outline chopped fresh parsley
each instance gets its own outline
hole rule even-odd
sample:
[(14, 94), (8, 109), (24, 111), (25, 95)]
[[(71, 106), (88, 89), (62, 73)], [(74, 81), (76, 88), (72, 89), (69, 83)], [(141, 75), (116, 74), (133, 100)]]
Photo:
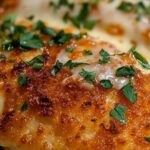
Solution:
[(85, 50), (83, 51), (84, 55), (92, 55), (93, 54), (92, 51), (88, 50)]
[(95, 71), (89, 72), (83, 69), (82, 69), (79, 74), (80, 74), (80, 76), (84, 78), (88, 83), (93, 84), (96, 76), (96, 72)]
[(3, 54), (1, 54), (0, 57), (0, 62), (4, 61), (5, 59), (6, 61), (6, 56)]
[[(18, 25), (15, 24), (15, 16), (14, 14), (5, 18), (4, 19), (2, 23), (0, 23), (0, 35), (1, 41), (0, 48), (1, 50), (10, 52), (14, 50), (19, 50), (26, 51), (34, 49), (39, 49), (43, 47), (46, 42), (49, 46), (52, 46), (56, 44), (60, 46), (67, 43), (68, 42), (73, 38), (79, 39), (83, 36), (82, 32), (81, 34), (76, 34), (66, 33), (62, 30), (58, 32), (57, 32), (53, 29), (46, 26), (43, 21), (40, 21), (40, 20), (36, 22), (32, 29), (28, 28), (24, 26)], [(43, 40), (41, 37), (43, 37), (43, 35), (49, 35), (50, 37), (47, 41), (47, 38)], [(71, 47), (66, 50), (69, 52), (73, 51), (72, 50), (72, 48)]]
[(73, 36), (72, 34), (66, 33), (63, 31), (59, 31), (61, 32), (58, 32), (56, 36), (53, 38), (54, 42), (60, 45), (62, 45), (69, 41)]
[(54, 76), (58, 73), (63, 66), (63, 62), (62, 64), (58, 59), (55, 65), (51, 70), (51, 75)]
[[(83, 27), (89, 30), (90, 30), (95, 26), (96, 22), (96, 20), (91, 19), (87, 18), (89, 17), (90, 10), (92, 5), (89, 4), (91, 3), (84, 2), (82, 3), (81, 4), (81, 8), (79, 12), (76, 16), (72, 16), (70, 15), (70, 11), (68, 11), (64, 14), (63, 19), (66, 23), (69, 19), (72, 23), (72, 24), (78, 28), (82, 28)], [(60, 8), (62, 6), (66, 6), (71, 10), (73, 9), (75, 5), (73, 3), (69, 3), (68, 0), (60, 0), (58, 4), (54, 3), (55, 2), (50, 2), (50, 5), (52, 5), (54, 9), (54, 10), (58, 10), (58, 8)], [(97, 3), (97, 1), (97, 0), (96, 1), (96, 2), (93, 3)]]
[(119, 104), (117, 104), (114, 109), (110, 112), (110, 116), (114, 117), (116, 119), (121, 122), (121, 123), (126, 124), (127, 122), (125, 117), (126, 109), (123, 105)]
[(141, 19), (142, 15), (146, 9), (146, 8), (143, 2), (138, 2), (135, 6), (136, 11), (135, 9), (136, 13), (136, 20), (139, 21)]
[(77, 16), (71, 18), (71, 19), (73, 23), (76, 27), (80, 28), (81, 24), (83, 24), (83, 22), (87, 19), (89, 12), (89, 3), (83, 3), (81, 10)]
[(92, 19), (84, 21), (83, 25), (84, 27), (85, 28), (89, 30), (92, 30), (94, 27), (96, 23), (96, 20), (93, 20)]
[(68, 47), (66, 50), (67, 52), (72, 53), (74, 49), (73, 47)]
[(28, 61), (25, 62), (25, 64), (32, 66), (34, 69), (39, 70), (43, 67), (44, 62), (45, 58), (41, 55), (37, 55), (39, 56), (34, 57), (32, 60)]
[(75, 26), (79, 28), (83, 26), (84, 27), (88, 29), (91, 29), (95, 26), (96, 22), (97, 21), (88, 19), (89, 11), (90, 11), (90, 7), (89, 3), (86, 3), (86, 2), (82, 4), (82, 6), (81, 10), (78, 15), (74, 17), (70, 17), (70, 19)]
[(102, 57), (102, 59), (99, 59), (99, 64), (104, 64), (110, 61), (110, 57), (109, 53), (107, 53), (103, 48), (99, 53)]
[(25, 101), (21, 107), (20, 111), (21, 109), (21, 113), (22, 112), (26, 111), (29, 107), (29, 105), (27, 101)]
[(142, 17), (142, 15), (146, 15), (150, 16), (150, 8), (149, 10), (150, 6), (146, 6), (142, 1), (136, 2), (138, 3), (124, 2), (125, 1), (121, 2), (121, 3), (118, 7), (119, 10), (124, 12), (131, 13), (129, 12), (134, 12), (135, 13), (135, 17), (137, 21), (140, 21)]
[(37, 35), (35, 35), (30, 32), (26, 33), (25, 33), (21, 35), (20, 40), (20, 45), (21, 49), (25, 50), (32, 49), (41, 49), (39, 48), (43, 47), (43, 42), (41, 38)]
[(89, 65), (87, 63), (81, 62), (72, 62), (72, 60), (69, 60), (63, 65), (70, 68), (71, 69), (75, 67), (78, 67), (80, 65)]
[(44, 63), (44, 59), (45, 60), (43, 56), (44, 55), (39, 55), (35, 57), (31, 60), (29, 61), (24, 62), (28, 65), (33, 65), (35, 63)]
[(43, 64), (39, 63), (34, 63), (32, 67), (37, 70), (40, 70), (43, 66)]
[(20, 86), (24, 86), (26, 84), (27, 80), (26, 76), (24, 74), (20, 74), (18, 78), (18, 83)]
[(137, 94), (132, 84), (131, 83), (130, 81), (129, 83), (122, 88), (122, 91), (124, 95), (131, 103), (135, 103), (137, 100)]
[(139, 62), (142, 67), (146, 69), (150, 69), (150, 66), (148, 62), (141, 54), (136, 51), (136, 47), (135, 46), (133, 47), (129, 50), (133, 55), (135, 59)]
[(2, 50), (10, 52), (14, 49), (14, 45), (13, 41), (12, 41), (7, 37), (3, 37), (2, 41), (2, 45), (1, 46)]
[(133, 11), (134, 7), (134, 5), (133, 4), (129, 2), (123, 2), (125, 1), (121, 2), (121, 3), (118, 7), (118, 9), (125, 12), (129, 12)]
[(52, 6), (53, 6), (54, 11), (58, 9), (62, 6), (66, 6), (67, 7), (71, 10), (74, 9), (74, 3), (71, 3), (67, 0), (59, 0), (57, 4), (52, 1), (50, 1), (49, 5)]
[(34, 15), (31, 15), (27, 17), (27, 19), (32, 20), (34, 19)]
[(116, 72), (116, 76), (119, 77), (131, 77), (135, 75), (136, 73), (135, 69), (131, 66), (125, 66), (118, 68)]
[(11, 13), (13, 14), (6, 16), (3, 20), (6, 24), (6, 22), (9, 23), (14, 23), (16, 19), (17, 15), (15, 13)]
[(101, 79), (100, 84), (103, 88), (108, 89), (112, 88), (113, 86), (110, 80), (102, 80)]
[(40, 30), (43, 34), (48, 35), (52, 36), (50, 37), (55, 37), (57, 33), (51, 28), (47, 27), (46, 26), (44, 23), (44, 21), (43, 23), (40, 19), (39, 22), (38, 20), (33, 28), (33, 30)]
[(144, 137), (144, 140), (150, 143), (150, 137)]

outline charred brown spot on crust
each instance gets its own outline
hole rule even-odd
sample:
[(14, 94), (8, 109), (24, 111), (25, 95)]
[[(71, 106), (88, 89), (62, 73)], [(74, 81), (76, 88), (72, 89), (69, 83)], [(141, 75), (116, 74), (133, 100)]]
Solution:
[(95, 118), (94, 116), (91, 120), (91, 122), (96, 122), (97, 120), (96, 116)]
[(42, 54), (45, 59), (45, 62), (49, 62), (51, 58), (49, 52), (49, 50), (45, 48), (43, 52), (43, 54)]
[(23, 71), (27, 65), (22, 61), (21, 62), (14, 64), (12, 71), (12, 73), (18, 74), (23, 72)]
[(117, 124), (113, 121), (111, 121), (107, 124), (102, 123), (101, 126), (102, 127), (107, 131), (108, 131), (112, 134), (118, 134), (119, 132), (119, 130)]
[(110, 124), (109, 131), (113, 134), (118, 134), (119, 132), (119, 130), (116, 123), (113, 121), (111, 121)]
[(14, 119), (13, 118), (15, 111), (9, 111), (11, 112), (4, 113), (1, 119), (0, 120), (0, 130), (5, 130), (5, 127), (7, 124), (8, 123), (12, 120), (10, 119)]
[(5, 83), (7, 80), (7, 75), (6, 77), (5, 73), (0, 72), (0, 79), (2, 79)]
[(52, 102), (48, 97), (44, 96), (39, 97), (35, 96), (33, 97), (31, 97), (33, 98), (29, 100), (30, 104), (33, 108), (37, 109), (40, 115), (45, 116), (49, 116), (53, 114), (53, 103)]
[(87, 108), (91, 106), (92, 106), (92, 102), (88, 101), (84, 102), (83, 101), (82, 108)]
[(111, 35), (117, 36), (121, 36), (124, 35), (124, 31), (125, 32), (123, 28), (123, 27), (118, 24), (112, 24), (107, 27), (107, 32)]

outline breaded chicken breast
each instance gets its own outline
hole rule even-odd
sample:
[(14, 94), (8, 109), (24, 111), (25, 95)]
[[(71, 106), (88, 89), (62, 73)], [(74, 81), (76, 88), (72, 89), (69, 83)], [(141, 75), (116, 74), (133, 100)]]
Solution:
[(150, 87), (149, 83), (150, 75), (147, 71), (150, 67), (146, 59), (136, 51), (136, 47), (132, 47), (129, 52), (123, 53), (109, 42), (100, 40), (83, 33), (74, 33), (68, 29), (64, 30), (58, 30), (48, 27), (41, 21), (34, 23), (16, 23), (13, 16), (6, 17), (1, 25), (1, 42), (0, 55), (0, 145), (11, 150), (96, 150), (119, 150), (150, 149), (150, 105)]

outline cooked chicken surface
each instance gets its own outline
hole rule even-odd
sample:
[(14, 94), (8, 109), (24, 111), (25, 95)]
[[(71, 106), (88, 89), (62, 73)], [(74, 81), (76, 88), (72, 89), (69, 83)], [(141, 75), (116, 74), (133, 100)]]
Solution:
[(3, 37), (1, 40), (0, 71), (1, 111), (0, 124), (0, 145), (9, 149), (26, 150), (28, 149), (33, 150), (82, 150), (86, 149), (90, 150), (95, 149), (105, 150), (116, 149), (150, 149), (149, 140), (150, 132), (149, 125), (150, 109), (149, 105), (150, 101), (150, 87), (148, 83), (150, 75), (142, 71), (141, 67), (148, 68), (149, 64), (145, 61), (143, 61), (136, 55), (143, 57), (138, 53), (134, 47), (127, 53), (121, 53), (116, 47), (109, 43), (104, 41), (100, 41), (83, 33), (79, 34), (75, 34), (67, 28), (65, 31), (59, 30), (55, 30), (46, 26), (41, 20), (33, 24), (28, 20), (17, 23), (10, 16), (5, 18), (1, 26)]
[[(72, 1), (64, 1), (67, 6), (62, 3), (51, 3), (52, 6), (48, 5), (48, 0), (38, 1), (40, 0), (20, 0), (19, 2), (10, 0), (6, 1), (3, 0), (0, 4), (4, 14), (15, 9), (15, 13), (5, 17), (0, 22), (0, 145), (0, 149), (11, 150), (106, 150), (150, 150), (150, 86), (149, 82), (150, 78), (150, 70), (149, 59), (149, 17), (148, 10), (149, 2), (139, 3), (135, 1), (109, 1), (105, 0), (101, 1), (91, 1), (91, 3), (83, 2), (79, 4)], [(68, 20), (67, 25), (60, 19), (69, 8), (69, 15), (76, 21)], [(52, 13), (52, 9), (58, 7), (59, 9)], [(93, 31), (88, 30), (93, 28)]]

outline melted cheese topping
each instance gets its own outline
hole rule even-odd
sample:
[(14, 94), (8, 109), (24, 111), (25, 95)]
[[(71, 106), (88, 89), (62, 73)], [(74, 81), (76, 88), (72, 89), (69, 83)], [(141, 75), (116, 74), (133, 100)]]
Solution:
[[(80, 62), (88, 64), (89, 65), (81, 65), (80, 67), (76, 67), (72, 69), (72, 72), (73, 74), (71, 78), (75, 79), (76, 80), (78, 79), (82, 84), (88, 87), (92, 87), (88, 84), (87, 84), (79, 74), (82, 68), (89, 72), (92, 71), (96, 72), (96, 80), (97, 84), (100, 80), (109, 80), (113, 83), (114, 87), (115, 88), (120, 89), (128, 83), (128, 79), (126, 78), (117, 78), (115, 77), (115, 73), (117, 69), (123, 66), (126, 66), (127, 64), (123, 62), (117, 54), (119, 54), (119, 53), (116, 49), (116, 48), (109, 44), (104, 42), (101, 42), (98, 44), (95, 42), (91, 40), (89, 43), (86, 43), (86, 45), (76, 45), (76, 43), (72, 43), (70, 46), (74, 48), (73, 52), (69, 54), (65, 51), (67, 50), (62, 50), (58, 55), (57, 60), (58, 60), (65, 64), (68, 60), (72, 60), (74, 62)], [(98, 65), (99, 59), (103, 59), (99, 56), (99, 52), (103, 49), (106, 50), (111, 56), (111, 61), (103, 65), (99, 64)], [(85, 56), (83, 51), (88, 49), (90, 49), (92, 53), (93, 54), (89, 56)], [(67, 82), (67, 79), (65, 79), (65, 82)], [(88, 39), (85, 41), (87, 42)], [(70, 76), (69, 79), (70, 81)]]
[[(149, 29), (150, 25), (150, 21), (144, 16), (139, 23), (137, 20), (136, 22), (134, 14), (120, 12), (120, 11), (116, 9), (120, 2), (120, 0), (115, 0), (114, 2), (110, 3), (109, 4), (106, 0), (100, 2), (98, 9), (94, 10), (91, 14), (91, 18), (95, 18), (96, 20), (100, 20), (100, 24), (95, 27), (92, 31), (88, 31), (88, 33), (92, 36), (97, 38), (102, 41), (106, 41), (114, 45), (118, 49), (123, 52), (127, 52), (133, 45), (135, 42), (137, 45), (137, 49), (149, 62), (150, 58), (149, 52), (150, 50), (150, 45), (149, 43), (147, 44), (142, 36), (142, 33), (145, 32), (148, 34), (147, 30)], [(19, 20), (32, 14), (34, 15), (35, 13), (35, 18), (36, 20), (40, 19), (47, 22), (48, 25), (53, 27), (70, 29), (71, 27), (71, 30), (77, 32), (77, 30), (69, 23), (70, 24), (65, 24), (62, 20), (65, 11), (64, 7), (57, 12), (53, 13), (48, 4), (49, 0), (38, 1), (40, 0), (33, 0), (29, 2), (28, 0), (21, 0), (20, 3), (17, 13), (18, 14), (20, 19)], [(123, 35), (115, 36), (107, 33), (108, 26), (109, 27), (113, 25), (116, 25), (120, 27), (121, 27), (124, 32), (124, 34)], [(80, 10), (77, 7), (76, 12), (71, 12), (77, 14), (75, 13)], [(77, 3), (84, 2), (79, 0), (80, 1), (74, 1)], [(138, 2), (135, 0), (131, 0), (131, 2)], [(144, 3), (150, 3), (146, 0), (145, 0)], [(111, 15), (111, 20), (110, 18)]]
[[(150, 135), (149, 129), (150, 127), (149, 105), (150, 101), (150, 87), (147, 83), (150, 79), (148, 70), (142, 70), (142, 72), (137, 69), (137, 74), (134, 80), (134, 85), (138, 94), (137, 104), (131, 105), (124, 96), (120, 93), (120, 89), (128, 82), (128, 78), (115, 78), (115, 70), (120, 67), (126, 65), (134, 63), (129, 56), (121, 58), (117, 55), (111, 57), (111, 62), (102, 66), (97, 63), (100, 57), (98, 54), (102, 47), (111, 54), (115, 54), (119, 52), (124, 52), (132, 47), (134, 39), (138, 45), (137, 49), (150, 61), (149, 49), (150, 51), (149, 43), (146, 45), (140, 34), (148, 29), (150, 25), (148, 19), (143, 17), (141, 22), (137, 23), (132, 14), (125, 14), (116, 10), (119, 0), (115, 0), (115, 2), (108, 5), (107, 3), (103, 2), (99, 6), (98, 12), (96, 12), (96, 19), (101, 19), (102, 25), (97, 25), (93, 31), (89, 31), (90, 35), (100, 40), (96, 40), (85, 37), (85, 44), (69, 43), (65, 48), (63, 47), (58, 53), (56, 49), (50, 49), (49, 54), (51, 56), (55, 56), (48, 63), (46, 67), (51, 67), (54, 65), (57, 59), (64, 63), (68, 60), (71, 60), (75, 62), (85, 62), (89, 64), (74, 68), (69, 72), (62, 70), (56, 78), (51, 77), (45, 81), (45, 78), (50, 71), (45, 68), (38, 73), (29, 68), (25, 71), (29, 78), (33, 79), (33, 86), (28, 88), (22, 93), (16, 84), (17, 78), (16, 76), (11, 76), (14, 80), (8, 79), (12, 88), (9, 94), (0, 95), (0, 114), (5, 110), (2, 120), (8, 120), (2, 124), (5, 130), (0, 130), (0, 145), (6, 147), (10, 147), (9, 150), (36, 150), (40, 149), (45, 150), (57, 149), (60, 150), (69, 149), (73, 150), (80, 149), (114, 149), (116, 150), (121, 149), (125, 150), (138, 149), (142, 149), (149, 150), (150, 146), (143, 138)], [(59, 17), (63, 11), (63, 9), (57, 17), (51, 12), (48, 6), (48, 0), (21, 0), (16, 14), (19, 14), (18, 22), (23, 18), (32, 14), (36, 14), (36, 19), (41, 19), (47, 22), (47, 24), (53, 27), (69, 29), (76, 32), (77, 30), (69, 24), (69, 26), (63, 23)], [(93, 71), (97, 72), (96, 81), (104, 79), (110, 79), (115, 88), (109, 91), (106, 91), (100, 87), (92, 87), (83, 80), (79, 75), (79, 73), (82, 67), (89, 71)], [(126, 117), (128, 121), (128, 125), (123, 125), (110, 117), (109, 113), (117, 103), (123, 103), (127, 109)], [(22, 60), (27, 61), (38, 55), (43, 53), (45, 49), (40, 51), (23, 53), (17, 56), (13, 55), (14, 59), (16, 59), (16, 63), (18, 63)], [(24, 100), (28, 100), (30, 107), (27, 112), (21, 113), (19, 110)], [(93, 56), (82, 56), (84, 49), (89, 49), (93, 52)], [(13, 66), (6, 66), (5, 63), (3, 69), (10, 78), (10, 72)], [(75, 48), (74, 53), (68, 54), (65, 50), (67, 46), (73, 46)], [(49, 101), (40, 102), (40, 98), (44, 95), (46, 95)], [(125, 31), (120, 35), (116, 35), (122, 31)], [(11, 112), (12, 108), (16, 111), (15, 113)], [(10, 88), (7, 85), (5, 90)], [(43, 115), (48, 112), (48, 116)], [(108, 34), (108, 28), (111, 33)], [(137, 63), (136, 67), (140, 68)], [(121, 28), (118, 31), (118, 26)]]

